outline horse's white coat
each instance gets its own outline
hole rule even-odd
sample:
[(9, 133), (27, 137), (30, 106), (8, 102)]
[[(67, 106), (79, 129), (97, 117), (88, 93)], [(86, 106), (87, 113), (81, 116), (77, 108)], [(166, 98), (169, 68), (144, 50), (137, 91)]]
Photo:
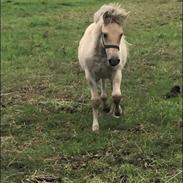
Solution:
[[(117, 18), (126, 16), (128, 14), (124, 10), (119, 8), (120, 7), (115, 5), (111, 4), (109, 5), (105, 5), (100, 8), (95, 14), (94, 18), (95, 22), (89, 25), (80, 41), (78, 51), (78, 56), (81, 67), (85, 72), (86, 79), (89, 83), (91, 90), (91, 100), (95, 102), (94, 106), (95, 106), (100, 97), (99, 96), (97, 90), (97, 83), (101, 78), (102, 82), (102, 87), (101, 85), (102, 90), (101, 97), (104, 98), (106, 97), (105, 86), (105, 79), (109, 79), (112, 80), (113, 88), (112, 95), (113, 97), (117, 96), (121, 96), (120, 86), (121, 82), (122, 73), (121, 72), (127, 60), (127, 55), (128, 53), (127, 48), (127, 44), (123, 35), (121, 39), (119, 47), (120, 47), (119, 53), (120, 63), (114, 67), (110, 66), (105, 52), (101, 40), (101, 36), (102, 26), (104, 23), (103, 14), (108, 11), (114, 13)], [(93, 124), (92, 128), (94, 132), (99, 129), (98, 118), (98, 112), (96, 107), (93, 107)], [(112, 114), (116, 110), (113, 104)], [(120, 110), (121, 113), (121, 109)]]

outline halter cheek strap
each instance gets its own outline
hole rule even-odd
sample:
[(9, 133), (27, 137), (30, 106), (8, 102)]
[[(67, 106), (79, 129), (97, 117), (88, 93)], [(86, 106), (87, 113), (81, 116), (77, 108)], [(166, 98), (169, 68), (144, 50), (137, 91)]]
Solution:
[(119, 50), (119, 46), (117, 45), (112, 45), (108, 44), (106, 45), (104, 41), (104, 35), (103, 32), (101, 36), (102, 42), (104, 49), (113, 48), (114, 48)]

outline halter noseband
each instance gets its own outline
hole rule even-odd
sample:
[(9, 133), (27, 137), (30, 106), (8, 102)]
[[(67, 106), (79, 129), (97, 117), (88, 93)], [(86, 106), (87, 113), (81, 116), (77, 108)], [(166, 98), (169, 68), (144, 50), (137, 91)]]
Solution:
[(108, 44), (106, 45), (104, 41), (104, 34), (103, 32), (101, 36), (102, 42), (104, 49), (113, 48), (118, 49), (119, 51), (119, 46), (118, 45), (114, 45)]

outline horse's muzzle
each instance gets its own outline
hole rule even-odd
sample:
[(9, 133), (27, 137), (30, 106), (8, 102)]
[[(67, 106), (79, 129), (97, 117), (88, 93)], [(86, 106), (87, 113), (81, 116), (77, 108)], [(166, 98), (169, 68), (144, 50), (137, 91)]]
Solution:
[(120, 60), (119, 58), (112, 58), (108, 60), (110, 65), (114, 67), (115, 66), (119, 64)]

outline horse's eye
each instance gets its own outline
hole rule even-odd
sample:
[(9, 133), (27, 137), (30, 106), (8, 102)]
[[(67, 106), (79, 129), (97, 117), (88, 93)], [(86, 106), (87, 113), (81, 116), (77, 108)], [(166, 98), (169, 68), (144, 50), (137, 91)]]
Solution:
[(108, 35), (106, 34), (108, 33), (103, 33), (104, 38), (106, 39)]
[(123, 35), (123, 34), (122, 32), (120, 35), (120, 39)]

